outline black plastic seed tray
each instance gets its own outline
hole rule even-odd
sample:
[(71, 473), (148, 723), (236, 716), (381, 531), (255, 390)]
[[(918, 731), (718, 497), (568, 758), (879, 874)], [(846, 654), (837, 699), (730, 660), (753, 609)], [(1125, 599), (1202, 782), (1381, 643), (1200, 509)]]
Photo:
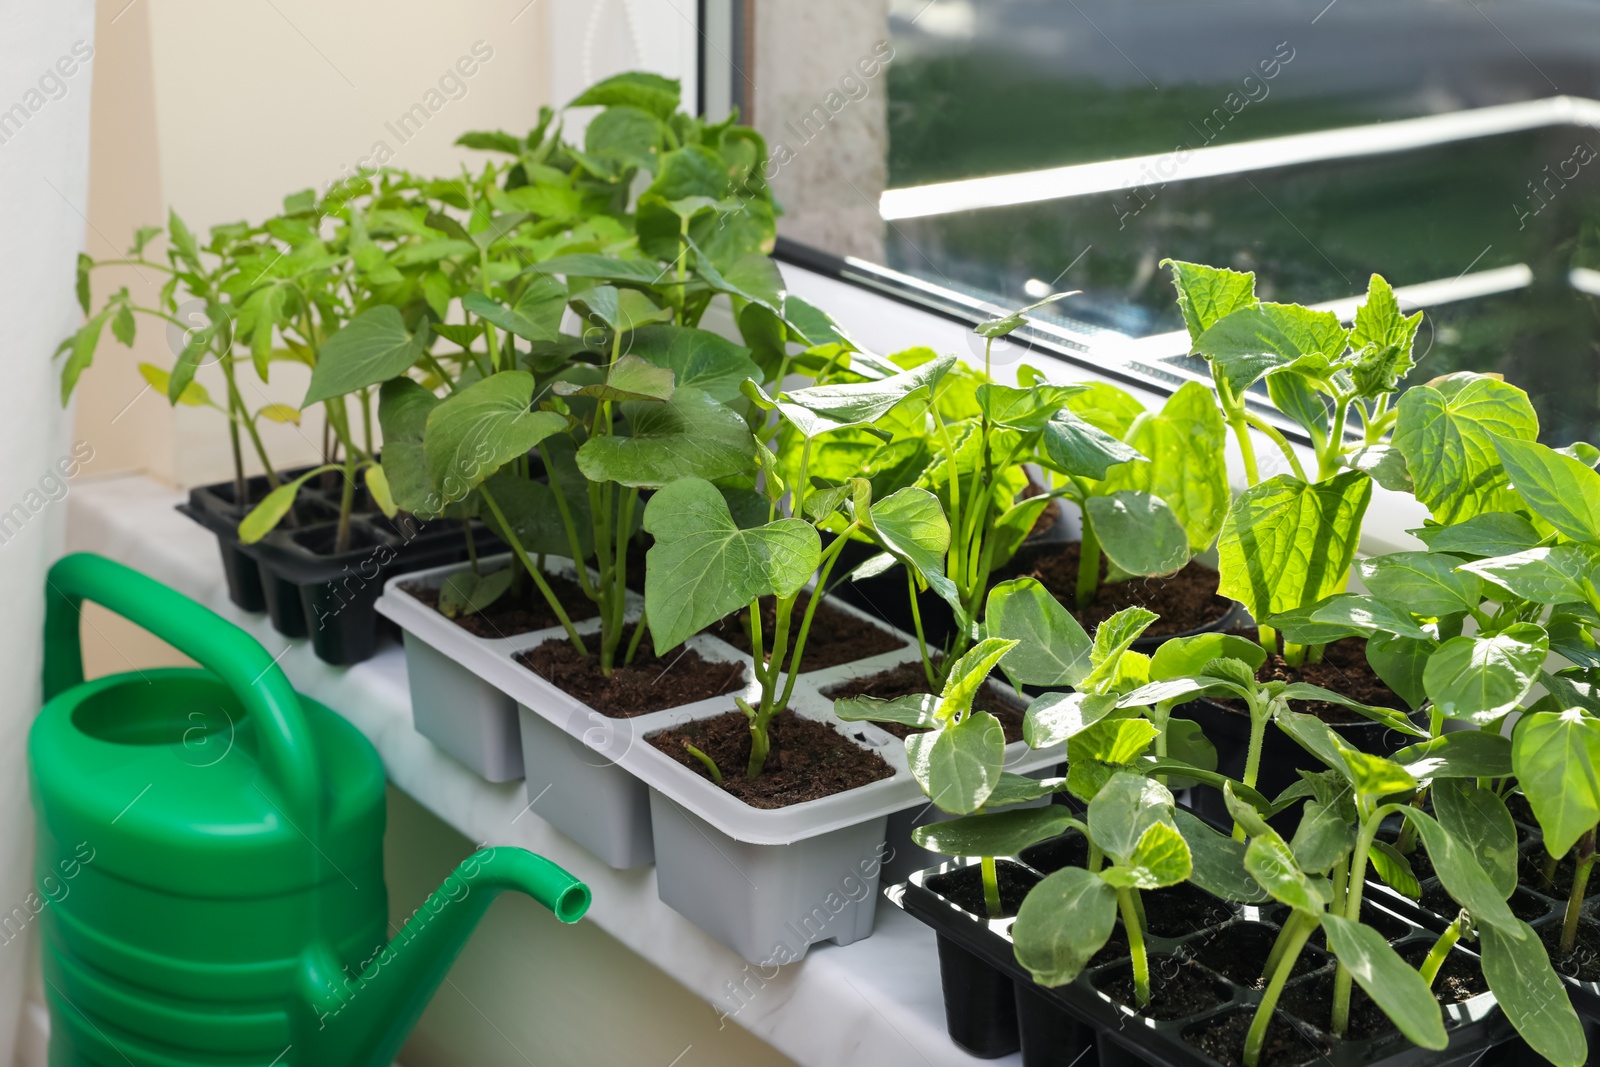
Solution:
[[(954, 1042), (977, 1055), (993, 1058), (1020, 1049), (1025, 1067), (1120, 1067), (1124, 1064), (1151, 1064), (1160, 1067), (1231, 1067), (1193, 1042), (1211, 1028), (1237, 1026), (1240, 1042), (1261, 996), (1233, 956), (1246, 939), (1270, 947), (1284, 908), (1234, 904), (1187, 885), (1143, 893), (1155, 1005), (1142, 1015), (1117, 999), (1131, 988), (1131, 964), (1119, 931), (1076, 981), (1055, 989), (1040, 987), (1015, 960), (1009, 935), (1015, 918), (989, 920), (963, 908), (946, 895), (977, 876), (977, 861), (957, 861), (930, 868), (884, 891), (889, 900), (935, 929), (938, 938), (949, 1028)], [(1274, 1067), (1312, 1064), (1442, 1067), (1479, 1060), (1479, 1067), (1501, 1062), (1514, 1034), (1487, 990), (1443, 1007), (1450, 1047), (1439, 1052), (1414, 1046), (1384, 1019), (1368, 1037), (1337, 1039), (1325, 1032), (1326, 1021), (1294, 1014), (1297, 998), (1325, 1010), (1328, 999), (1319, 986), (1331, 981), (1335, 963), (1324, 951), (1309, 945), (1279, 1004), (1275, 1022), (1305, 1050), (1303, 1059), (1280, 1058)], [(1008, 880), (1030, 882), (1077, 859), (1084, 842), (1075, 833), (1026, 849), (1020, 858), (1004, 860)], [(1364, 919), (1383, 932), (1401, 954), (1424, 954), (1438, 934), (1377, 904), (1368, 904)], [(1174, 1015), (1162, 1005), (1162, 989), (1177, 990), (1191, 1003)], [(1454, 950), (1464, 971), (1477, 973), (1477, 956), (1460, 946)]]
[[(467, 559), (466, 534), (460, 521), (423, 522), (403, 513), (390, 520), (375, 507), (364, 485), (356, 489), (348, 550), (335, 553), (343, 477), (333, 471), (330, 479), (313, 479), (300, 488), (291, 516), (258, 542), (248, 545), (239, 542), (236, 526), (246, 510), (237, 505), (232, 481), (194, 489), (178, 510), (212, 531), (217, 538), (232, 601), (246, 611), (266, 611), (275, 629), (288, 638), (309, 637), (319, 658), (339, 666), (369, 659), (378, 645), (380, 619), (373, 608), (387, 577)], [(500, 543), (480, 522), (471, 522), (476, 549), (484, 554), (497, 551)], [(259, 502), (269, 488), (263, 475), (249, 480), (250, 501)], [(291, 480), (310, 468), (283, 472), (281, 480)]]

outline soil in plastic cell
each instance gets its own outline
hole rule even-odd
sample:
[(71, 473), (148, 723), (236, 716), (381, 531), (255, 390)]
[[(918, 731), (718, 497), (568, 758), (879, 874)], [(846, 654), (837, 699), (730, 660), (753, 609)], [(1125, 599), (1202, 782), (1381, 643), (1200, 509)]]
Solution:
[[(456, 625), (477, 637), (488, 639), (502, 638), (558, 626), (561, 622), (538, 589), (529, 582), (524, 591), (510, 590), (484, 610), (470, 615), (460, 615), (452, 620)], [(595, 617), (599, 613), (596, 604), (585, 595), (578, 583), (559, 575), (547, 575), (546, 580), (571, 621), (576, 622)], [(440, 589), (419, 582), (401, 584), (402, 590), (432, 609), (437, 610)]]
[(1094, 986), (1117, 1003), (1135, 1011), (1141, 1016), (1160, 1021), (1168, 1021), (1194, 1016), (1219, 1005), (1226, 999), (1219, 991), (1217, 982), (1194, 964), (1180, 957), (1154, 953), (1148, 960), (1152, 998), (1150, 1004), (1142, 1008), (1137, 1005), (1131, 961), (1097, 974), (1093, 980)]
[[(1546, 880), (1545, 871), (1549, 858), (1548, 854), (1541, 845), (1522, 851), (1519, 867), (1519, 881), (1523, 885), (1545, 895), (1562, 901), (1566, 900), (1572, 889), (1574, 869), (1574, 864), (1570, 858), (1564, 858), (1557, 863), (1553, 878)], [(1600, 871), (1592, 871), (1584, 892), (1585, 900), (1600, 893)]]
[(1149, 933), (1162, 937), (1180, 937), (1217, 925), (1232, 917), (1231, 909), (1223, 901), (1186, 883), (1166, 888), (1144, 891), (1140, 894), (1145, 916), (1145, 926)]
[[(1476, 958), (1464, 952), (1452, 951), (1445, 958), (1432, 982), (1432, 989), (1437, 999), (1446, 1004), (1458, 1003), (1490, 991), (1489, 987)], [(1403, 959), (1414, 967), (1420, 967), (1433, 946), (1431, 942), (1419, 941), (1404, 946), (1397, 950)]]
[(777, 714), (769, 723), (770, 748), (761, 774), (752, 780), (745, 775), (752, 746), (748, 718), (739, 710), (712, 718), (690, 722), (649, 736), (648, 742), (693, 772), (709, 780), (710, 772), (685, 746), (685, 741), (713, 759), (723, 775), (722, 788), (749, 806), (773, 810), (839, 793), (891, 776), (894, 769), (876, 753), (867, 750), (827, 724), (795, 715), (791, 710)]
[[(859, 660), (905, 647), (905, 643), (893, 634), (824, 600), (817, 607), (802, 655), (801, 674)], [(748, 654), (752, 651), (749, 630), (749, 611), (748, 607), (725, 617), (704, 631)], [(760, 600), (763, 647), (769, 658), (776, 629), (776, 600), (770, 596)], [(810, 591), (801, 591), (791, 612), (788, 650), (784, 657), (790, 657), (810, 600)]]
[[(1446, 921), (1453, 921), (1461, 909), (1440, 883), (1435, 881), (1423, 884), (1419, 903), (1425, 909)], [(1531, 922), (1549, 913), (1550, 905), (1537, 894), (1519, 886), (1507, 902), (1513, 914), (1522, 921)]]
[[(1182, 1034), (1185, 1042), (1200, 1049), (1228, 1067), (1242, 1067), (1244, 1041), (1253, 1020), (1255, 1009), (1242, 1007), (1218, 1014), (1186, 1029)], [(1291, 1025), (1280, 1010), (1274, 1014), (1266, 1032), (1258, 1067), (1301, 1067), (1319, 1060), (1328, 1055), (1329, 1047), (1314, 1040)]]
[[(1392, 943), (1405, 937), (1416, 928), (1410, 924), (1388, 913), (1377, 909), (1364, 899), (1360, 914), (1360, 922), (1378, 931), (1388, 941)], [(1308, 943), (1320, 949), (1326, 949), (1323, 931), (1319, 928), (1311, 936)]]
[(1017, 863), (1001, 860), (996, 863), (997, 878), (1002, 911), (996, 915), (988, 914), (983, 892), (981, 868), (977, 866), (963, 867), (930, 877), (926, 883), (928, 889), (968, 912), (981, 918), (1009, 918), (1015, 916), (1027, 894), (1040, 879)]
[[(1323, 973), (1291, 982), (1285, 986), (1279, 1004), (1280, 1009), (1321, 1031), (1328, 1032), (1331, 1025), (1331, 1012), (1335, 978), (1333, 969)], [(1373, 1038), (1396, 1029), (1388, 1017), (1359, 986), (1353, 986), (1344, 1038), (1358, 1040)]]
[(617, 664), (609, 678), (602, 673), (596, 647), (600, 636), (591, 634), (584, 639), (590, 654), (580, 654), (565, 635), (550, 638), (531, 649), (515, 654), (515, 661), (603, 715), (614, 718), (628, 718), (741, 691), (749, 669), (744, 663), (707, 660), (696, 650), (681, 646), (661, 658), (656, 656), (648, 633), (642, 640), (632, 663), (621, 664), (635, 626), (625, 626), (618, 648)]
[(1162, 577), (1138, 577), (1116, 582), (1107, 581), (1107, 557), (1101, 556), (1101, 581), (1092, 604), (1082, 610), (1075, 608), (1081, 542), (1068, 542), (1051, 553), (1040, 556), (1020, 575), (1035, 578), (1071, 611), (1085, 629), (1092, 633), (1098, 624), (1126, 607), (1142, 606), (1160, 616), (1144, 633), (1148, 636), (1164, 636), (1183, 633), (1220, 622), (1232, 605), (1229, 600), (1217, 594), (1219, 575), (1215, 570), (1193, 560), (1174, 575)]
[(1536, 930), (1549, 953), (1552, 965), (1558, 974), (1584, 982), (1600, 982), (1600, 924), (1586, 919), (1580, 921), (1573, 951), (1563, 956), (1559, 950), (1562, 927), (1561, 915), (1559, 911), (1554, 919)]
[(1022, 860), (1043, 873), (1048, 874), (1067, 867), (1085, 867), (1088, 859), (1088, 843), (1081, 833), (1075, 831), (1029, 847), (1019, 855)]
[[(1241, 986), (1259, 990), (1265, 987), (1264, 968), (1270, 952), (1278, 937), (1279, 928), (1265, 923), (1242, 922), (1219, 927), (1186, 944), (1186, 948), (1196, 961)], [(1300, 952), (1290, 977), (1298, 977), (1310, 973), (1327, 963), (1328, 958), (1320, 951), (1307, 947)]]
[[(926, 675), (920, 661), (899, 665), (871, 675), (846, 680), (822, 690), (823, 695), (834, 700), (862, 696), (868, 696), (884, 699), (931, 692)], [(1021, 699), (989, 680), (984, 683), (974, 703), (976, 709), (990, 712), (1001, 722), (1007, 744), (1022, 740), (1025, 711)], [(874, 725), (902, 739), (917, 731), (916, 728), (903, 724), (879, 722)]]
[[(1298, 667), (1288, 664), (1278, 652), (1270, 652), (1257, 677), (1261, 682), (1276, 681), (1310, 683), (1371, 706), (1392, 709), (1409, 714), (1406, 702), (1380, 679), (1367, 662), (1365, 638), (1347, 637), (1324, 645), (1320, 662), (1306, 662)], [(1367, 723), (1371, 720), (1343, 706), (1323, 701), (1295, 701), (1295, 710), (1316, 715), (1325, 722), (1337, 724)], [(1225, 697), (1217, 702), (1240, 713), (1247, 710), (1243, 701)], [(1252, 627), (1235, 628), (1235, 634), (1255, 640), (1259, 635)]]

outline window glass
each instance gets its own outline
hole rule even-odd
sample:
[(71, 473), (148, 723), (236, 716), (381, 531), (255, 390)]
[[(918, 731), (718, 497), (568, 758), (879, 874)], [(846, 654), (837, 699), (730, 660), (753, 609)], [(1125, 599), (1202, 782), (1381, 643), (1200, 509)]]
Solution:
[[(878, 198), (875, 240), (835, 237), (819, 226), (785, 233), (828, 251), (870, 259), (916, 283), (1003, 305), (1017, 305), (1066, 288), (1084, 292), (1045, 311), (1093, 361), (1185, 369), (1187, 345), (1160, 260), (1169, 257), (1254, 270), (1262, 296), (1351, 310), (1372, 272), (1382, 272), (1425, 316), (1416, 381), (1463, 369), (1501, 372), (1531, 393), (1552, 443), (1600, 437), (1600, 6), (1581, 0), (1234, 0), (889, 0), (882, 30), (893, 54), (884, 71), (881, 139), (809, 137), (803, 151), (853, 166), (878, 143), (886, 157), (882, 191), (809, 182), (796, 196), (831, 196), (854, 217), (864, 196)], [(756, 93), (757, 121), (775, 141), (785, 136), (784, 115), (764, 112)]]

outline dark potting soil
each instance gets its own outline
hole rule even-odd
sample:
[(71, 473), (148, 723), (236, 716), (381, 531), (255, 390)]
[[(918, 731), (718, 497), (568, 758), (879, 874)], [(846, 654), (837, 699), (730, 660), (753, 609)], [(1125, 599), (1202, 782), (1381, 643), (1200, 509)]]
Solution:
[[(1571, 892), (1575, 865), (1570, 857), (1564, 858), (1557, 863), (1553, 878), (1546, 880), (1545, 866), (1548, 862), (1548, 855), (1541, 846), (1522, 853), (1519, 860), (1519, 884), (1564, 902)], [(1583, 893), (1586, 899), (1600, 892), (1600, 872), (1592, 871)]]
[(1193, 560), (1174, 575), (1163, 577), (1138, 577), (1116, 582), (1106, 582), (1107, 560), (1101, 555), (1101, 583), (1092, 604), (1083, 609), (1076, 609), (1076, 588), (1081, 542), (1068, 542), (1052, 553), (1039, 557), (1022, 576), (1035, 578), (1070, 610), (1087, 632), (1091, 632), (1103, 621), (1126, 607), (1141, 606), (1160, 616), (1145, 633), (1151, 637), (1185, 633), (1220, 621), (1232, 605), (1229, 600), (1216, 594), (1220, 575), (1213, 569)]
[[(1396, 917), (1372, 907), (1368, 900), (1364, 900), (1360, 911), (1360, 921), (1378, 932), (1387, 940), (1392, 943), (1408, 935), (1414, 928)], [(1320, 950), (1326, 950), (1325, 939), (1322, 929), (1317, 929), (1307, 942)]]
[(1506, 805), (1514, 820), (1530, 827), (1538, 827), (1538, 822), (1532, 811), (1531, 806), (1524, 795), (1519, 792), (1513, 792), (1505, 798)]
[[(834, 700), (860, 696), (869, 696), (884, 699), (931, 692), (922, 665), (918, 662), (903, 664), (869, 676), (846, 680), (823, 690), (823, 695)], [(975, 709), (991, 712), (1001, 722), (1007, 743), (1021, 740), (1025, 709), (1020, 699), (991, 680), (984, 683), (974, 704)], [(902, 739), (917, 731), (913, 727), (902, 724), (877, 722), (876, 726)]]
[[(1435, 977), (1432, 988), (1436, 998), (1446, 1004), (1461, 1002), (1490, 991), (1478, 961), (1462, 952), (1451, 952), (1445, 959)], [(1419, 942), (1398, 950), (1400, 956), (1415, 968), (1420, 966), (1431, 950), (1432, 944)]]
[[(1347, 637), (1326, 645), (1320, 662), (1295, 667), (1287, 663), (1278, 652), (1271, 652), (1256, 677), (1261, 681), (1304, 682), (1319, 686), (1365, 704), (1410, 713), (1405, 701), (1377, 676), (1366, 660), (1365, 638)], [(1370, 721), (1356, 712), (1342, 706), (1322, 701), (1295, 701), (1295, 709), (1318, 716), (1325, 722), (1337, 724), (1362, 723)], [(1219, 700), (1219, 704), (1241, 713), (1247, 710), (1242, 701), (1229, 698)], [(1239, 628), (1233, 632), (1253, 640), (1259, 636), (1253, 628)]]
[[(740, 691), (746, 682), (746, 665), (705, 660), (696, 650), (680, 647), (664, 657), (656, 657), (650, 636), (645, 635), (631, 664), (615, 667), (609, 679), (602, 674), (593, 646), (599, 636), (585, 639), (591, 654), (582, 656), (564, 636), (552, 638), (515, 656), (515, 661), (607, 717), (628, 718)], [(620, 661), (634, 630), (632, 624), (624, 628), (617, 657)]]
[(1148, 962), (1151, 980), (1151, 1003), (1141, 1009), (1137, 1004), (1131, 961), (1096, 977), (1093, 985), (1113, 1000), (1147, 1018), (1166, 1021), (1194, 1015), (1219, 1005), (1223, 998), (1219, 996), (1215, 980), (1190, 962), (1174, 955), (1150, 955)]
[[(824, 600), (817, 607), (802, 655), (801, 674), (863, 659), (904, 647), (905, 643), (894, 635)], [(727, 616), (704, 631), (748, 654), (752, 652), (748, 626), (749, 609), (745, 608)], [(776, 600), (770, 596), (761, 600), (762, 640), (769, 658), (776, 627)], [(809, 591), (801, 591), (791, 613), (790, 632), (790, 655), (810, 598)]]
[(738, 710), (714, 718), (690, 722), (649, 736), (650, 743), (697, 774), (710, 779), (706, 766), (684, 747), (686, 742), (711, 757), (723, 774), (722, 788), (749, 806), (765, 809), (780, 808), (843, 792), (891, 776), (894, 770), (888, 763), (827, 724), (795, 715), (791, 710), (779, 713), (769, 723), (770, 748), (763, 771), (755, 780), (745, 777), (751, 749), (749, 720)]
[(1021, 858), (1036, 869), (1047, 874), (1069, 867), (1085, 867), (1088, 859), (1088, 842), (1080, 833), (1075, 832), (1026, 848), (1021, 854)]
[(1538, 929), (1539, 936), (1549, 952), (1552, 965), (1559, 974), (1586, 982), (1600, 982), (1600, 924), (1586, 919), (1580, 921), (1576, 941), (1572, 952), (1563, 957), (1558, 950), (1562, 926), (1561, 915), (1558, 911), (1556, 919)]
[(1225, 921), (1232, 916), (1228, 906), (1216, 898), (1189, 885), (1182, 884), (1172, 887), (1141, 892), (1140, 896), (1143, 905), (1147, 931), (1162, 937), (1178, 937), (1197, 932)]
[[(1240, 1008), (1213, 1017), (1186, 1030), (1183, 1035), (1185, 1042), (1197, 1047), (1228, 1067), (1242, 1067), (1244, 1041), (1254, 1017), (1254, 1008)], [(1281, 1011), (1274, 1013), (1266, 1031), (1258, 1067), (1300, 1067), (1318, 1060), (1328, 1053), (1328, 1047), (1315, 1042), (1292, 1026)]]
[[(1424, 885), (1419, 902), (1421, 906), (1448, 921), (1453, 920), (1461, 909), (1440, 883), (1433, 882)], [(1514, 916), (1526, 922), (1531, 922), (1549, 913), (1550, 906), (1543, 898), (1520, 887), (1507, 902)]]
[(966, 911), (981, 918), (1009, 918), (1016, 914), (1027, 894), (1040, 879), (1020, 865), (1000, 859), (995, 865), (1001, 904), (1001, 914), (989, 916), (983, 893), (981, 868), (976, 866), (960, 868), (929, 878), (926, 884), (929, 890), (949, 900)]
[[(1335, 979), (1333, 970), (1312, 977), (1292, 982), (1285, 987), (1279, 1002), (1281, 1009), (1326, 1033), (1331, 1025), (1331, 1008)], [(1359, 986), (1353, 986), (1345, 1035), (1347, 1039), (1361, 1040), (1375, 1037), (1396, 1029), (1388, 1017)]]
[[(522, 595), (509, 591), (483, 611), (453, 618), (456, 625), (477, 637), (489, 639), (501, 638), (559, 626), (560, 621), (531, 581)], [(558, 575), (545, 578), (572, 622), (594, 618), (598, 613), (598, 606), (584, 594), (578, 583)], [(402, 584), (402, 590), (434, 610), (438, 610), (439, 589), (418, 582)]]
[[(1264, 989), (1266, 983), (1263, 972), (1271, 950), (1278, 937), (1278, 928), (1261, 923), (1245, 922), (1219, 928), (1199, 945), (1188, 943), (1188, 948), (1197, 962), (1247, 988)], [(1327, 962), (1327, 957), (1319, 951), (1307, 948), (1302, 950), (1291, 973), (1291, 977), (1298, 977), (1316, 970)]]

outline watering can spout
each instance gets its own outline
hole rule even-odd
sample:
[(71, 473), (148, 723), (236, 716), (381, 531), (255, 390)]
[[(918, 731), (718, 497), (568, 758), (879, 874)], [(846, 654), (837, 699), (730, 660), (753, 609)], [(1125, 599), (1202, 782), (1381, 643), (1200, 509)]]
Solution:
[(591, 902), (588, 887), (553, 862), (519, 848), (497, 847), (482, 849), (462, 862), (406, 923), (389, 944), (362, 962), (359, 977), (341, 965), (324, 943), (307, 950), (304, 969), (306, 1011), (300, 1028), (306, 1048), (317, 1050), (306, 1062), (368, 1067), (388, 1067), (492, 900), (503, 890), (518, 891), (536, 899), (564, 923), (577, 922)]

